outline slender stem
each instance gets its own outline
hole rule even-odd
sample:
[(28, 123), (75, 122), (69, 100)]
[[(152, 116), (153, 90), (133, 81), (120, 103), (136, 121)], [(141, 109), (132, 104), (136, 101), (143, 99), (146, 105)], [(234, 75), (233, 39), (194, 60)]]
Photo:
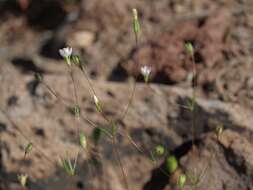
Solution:
[(73, 168), (74, 166), (74, 171), (75, 171), (77, 163), (77, 161), (79, 156), (79, 152), (78, 150), (76, 157), (75, 158), (74, 164)]
[(90, 88), (93, 94), (90, 95), (95, 95), (96, 97), (96, 94), (92, 84), (89, 78), (87, 73), (86, 73), (85, 69), (81, 68), (81, 70), (86, 80), (87, 81)]
[[(117, 149), (115, 138), (115, 136), (112, 136), (112, 141), (114, 148), (113, 150), (115, 151), (118, 162), (121, 169), (122, 174), (127, 188), (129, 190), (129, 188), (127, 180), (125, 171), (124, 171), (122, 163)], [(87, 81), (90, 88), (94, 96), (95, 95), (97, 98), (96, 93), (90, 80), (89, 79), (88, 75), (87, 74), (84, 69), (81, 69), (82, 73), (83, 71), (84, 76)], [(109, 118), (108, 119), (106, 115), (105, 115), (103, 111), (102, 110), (101, 114), (103, 118), (107, 121), (110, 126), (111, 124), (111, 122)]]
[(192, 116), (192, 144), (193, 146), (195, 142), (196, 130), (195, 132), (196, 122), (196, 115), (195, 111), (196, 109), (195, 105), (196, 99), (196, 64), (194, 54), (192, 54), (191, 57), (192, 64), (193, 70), (192, 68), (193, 73), (192, 80), (192, 110), (191, 108)]
[(70, 71), (70, 75), (72, 82), (74, 90), (74, 96), (76, 105), (78, 105), (78, 99), (77, 90), (74, 77), (73, 70), (72, 66), (71, 65), (69, 69), (70, 69), (69, 73)]
[[(74, 93), (73, 95), (75, 100), (74, 99), (75, 103), (76, 104), (74, 105), (79, 107), (76, 109), (80, 109), (79, 105), (78, 100), (77, 90), (74, 76), (72, 65), (69, 66), (69, 71), (71, 79), (73, 85)], [(77, 112), (79, 112), (77, 116), (75, 112), (75, 118), (77, 122), (75, 123), (77, 123), (76, 130), (76, 138), (78, 141), (80, 130), (79, 132), (80, 118), (80, 110)], [(78, 160), (79, 152), (78, 150), (75, 160), (74, 166), (74, 170), (75, 172), (77, 162)]]
[(114, 147), (113, 149), (115, 153), (117, 160), (121, 169), (121, 171), (123, 175), (123, 177), (127, 190), (130, 190), (129, 185), (127, 179), (127, 175), (124, 169), (122, 162), (120, 158), (120, 156), (116, 143), (116, 136), (114, 136), (112, 140), (112, 143)]
[(127, 106), (122, 116), (122, 120), (123, 122), (126, 116), (133, 101), (136, 89), (136, 85), (137, 87), (136, 81), (134, 81), (134, 85), (129, 99)]
[(41, 82), (50, 93), (54, 96), (55, 96), (56, 99), (61, 101), (64, 106), (68, 107), (68, 104), (67, 103), (62, 96), (56, 93), (46, 82), (43, 81)]

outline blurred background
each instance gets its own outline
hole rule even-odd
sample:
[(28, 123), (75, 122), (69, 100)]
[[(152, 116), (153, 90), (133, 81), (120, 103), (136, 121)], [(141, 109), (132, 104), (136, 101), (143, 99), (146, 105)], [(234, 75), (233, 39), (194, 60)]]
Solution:
[[(124, 181), (113, 152), (111, 142), (103, 134), (98, 144), (93, 142), (94, 130), (86, 119), (87, 117), (98, 126), (106, 127), (106, 121), (96, 112), (87, 81), (78, 69), (73, 70), (77, 85), (78, 97), (83, 115), (80, 124), (76, 122), (71, 111), (73, 100), (73, 89), (66, 65), (59, 54), (59, 49), (68, 46), (72, 47), (75, 55), (79, 55), (99, 97), (103, 103), (106, 115), (116, 120), (120, 128), (127, 129), (137, 144), (147, 150), (152, 150), (156, 144), (162, 144), (170, 151), (176, 154), (182, 169), (192, 171), (192, 168), (204, 168), (211, 151), (217, 151), (218, 157), (206, 177), (196, 189), (253, 189), (253, 146), (253, 123), (252, 119), (253, 107), (253, 1), (249, 0), (70, 0), (0, 0), (0, 138), (0, 190), (23, 189), (18, 182), (17, 175), (25, 172), (29, 177), (27, 189), (37, 190), (80, 189), (115, 190), (125, 189)], [(176, 189), (172, 178), (162, 174), (159, 168), (164, 166), (164, 159), (160, 158), (155, 164), (150, 163), (148, 156), (141, 153), (124, 137), (119, 136), (117, 144), (131, 190), (163, 190)], [(191, 113), (181, 108), (178, 104), (184, 104), (191, 95), (192, 66), (184, 49), (185, 42), (193, 43), (195, 51), (198, 106), (197, 133), (200, 137), (199, 158), (192, 158), (189, 144), (190, 138)], [(77, 175), (72, 178), (67, 177), (57, 163), (60, 157), (69, 154), (73, 158), (79, 150), (75, 137), (76, 125), (88, 136), (95, 153), (82, 152), (78, 161)], [(132, 8), (138, 8), (141, 29), (138, 46), (135, 46), (135, 38), (132, 29)], [(45, 86), (34, 79), (34, 73), (41, 73), (46, 83), (67, 101), (69, 106), (64, 105), (48, 91)], [(224, 125), (226, 132), (224, 139), (219, 142), (213, 141), (211, 133), (217, 125)], [(152, 68), (150, 79), (151, 88), (144, 84), (139, 68), (146, 64)], [(133, 86), (133, 77), (138, 83), (133, 103), (126, 118), (121, 117), (127, 105)], [(24, 149), (29, 140), (38, 146), (27, 158), (23, 159)], [(239, 139), (234, 146), (230, 147), (233, 139)], [(25, 134), (28, 139), (20, 135), (20, 131)], [(244, 151), (237, 147), (246, 147)]]

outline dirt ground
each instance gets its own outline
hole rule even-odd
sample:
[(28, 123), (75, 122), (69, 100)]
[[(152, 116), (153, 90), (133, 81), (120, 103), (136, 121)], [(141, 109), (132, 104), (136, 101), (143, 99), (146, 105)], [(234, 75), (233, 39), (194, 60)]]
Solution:
[[(17, 174), (28, 173), (29, 177), (27, 189), (35, 190), (80, 189), (115, 190), (126, 189), (122, 173), (114, 156), (113, 145), (104, 136), (98, 146), (92, 147), (97, 155), (98, 164), (90, 163), (89, 153), (82, 153), (78, 162), (77, 175), (69, 179), (59, 166), (58, 159), (66, 154), (75, 155), (79, 150), (75, 137), (75, 125), (80, 125), (80, 130), (91, 136), (94, 131), (86, 119), (87, 117), (97, 125), (106, 127), (106, 121), (96, 113), (87, 82), (79, 70), (74, 70), (81, 110), (85, 117), (77, 124), (69, 105), (73, 104), (73, 89), (66, 65), (57, 51), (67, 45), (73, 47), (74, 53), (79, 55), (98, 95), (104, 103), (106, 116), (117, 121), (119, 127), (129, 132), (137, 144), (145, 150), (152, 150), (156, 144), (162, 144), (179, 159), (179, 168), (177, 172), (198, 172), (207, 166), (207, 173), (194, 189), (221, 190), (253, 189), (253, 15), (253, 0), (64, 0), (19, 0), (1, 0), (0, 5), (0, 116), (0, 190), (22, 189), (17, 180)], [(155, 163), (151, 163), (148, 156), (138, 151), (125, 136), (118, 136), (117, 146), (126, 174), (130, 190), (164, 190), (177, 189), (174, 178), (177, 174), (166, 176), (161, 171), (165, 164), (164, 157)], [(195, 49), (194, 53), (197, 69), (197, 140), (195, 149), (191, 145), (191, 114), (179, 106), (187, 101), (191, 95), (191, 83), (192, 65), (185, 52), (184, 47), (185, 42), (191, 42)], [(135, 39), (132, 30), (132, 8), (138, 8), (141, 25), (141, 31), (138, 46), (135, 46)], [(41, 73), (46, 83), (67, 100), (68, 106), (62, 104), (41, 84), (34, 79), (34, 73)], [(151, 79), (151, 88), (144, 84), (140, 71), (142, 65), (147, 65), (152, 68)], [(121, 116), (125, 109), (133, 86), (133, 77), (137, 82), (136, 93), (128, 114), (124, 120)], [(25, 145), (32, 140), (37, 146), (36, 150), (24, 160), (23, 153)], [(221, 139), (216, 139), (213, 131), (218, 125), (225, 125), (224, 134)]]

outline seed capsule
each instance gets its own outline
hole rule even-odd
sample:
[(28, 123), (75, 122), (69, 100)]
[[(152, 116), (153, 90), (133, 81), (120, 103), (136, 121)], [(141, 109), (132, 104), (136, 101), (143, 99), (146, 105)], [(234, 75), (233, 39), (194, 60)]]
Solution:
[(175, 172), (178, 166), (178, 164), (177, 160), (175, 156), (168, 156), (166, 160), (166, 167), (169, 172), (170, 173), (171, 173)]
[(193, 45), (189, 42), (188, 41), (185, 45), (185, 49), (186, 51), (189, 55), (193, 55), (194, 54), (194, 50)]
[(179, 177), (178, 181), (178, 185), (181, 190), (185, 185), (187, 178), (185, 174), (181, 174)]
[(81, 147), (84, 149), (87, 147), (87, 141), (85, 135), (82, 133), (80, 133), (79, 138), (79, 142)]
[(165, 150), (163, 146), (161, 145), (157, 145), (155, 149), (156, 153), (156, 154), (160, 156), (164, 154)]

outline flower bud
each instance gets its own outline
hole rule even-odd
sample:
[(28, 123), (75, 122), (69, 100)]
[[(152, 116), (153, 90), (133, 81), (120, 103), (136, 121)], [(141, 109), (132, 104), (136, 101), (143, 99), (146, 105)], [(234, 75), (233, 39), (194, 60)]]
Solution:
[(43, 79), (42, 75), (39, 73), (37, 73), (33, 76), (35, 76), (35, 79), (39, 82), (41, 82)]
[(169, 172), (170, 173), (174, 173), (176, 170), (178, 166), (178, 164), (177, 160), (175, 156), (168, 156), (166, 160), (166, 167)]
[(190, 42), (186, 42), (188, 43), (185, 43), (185, 48), (186, 52), (190, 55), (193, 55), (194, 54), (194, 50), (193, 46)]
[(140, 27), (141, 29), (138, 17), (138, 13), (137, 9), (133, 8), (135, 9), (132, 9), (133, 17), (133, 30), (135, 34), (136, 42), (137, 43), (138, 38), (138, 34), (140, 31)]
[(77, 117), (81, 116), (80, 115), (81, 109), (80, 111), (80, 106), (79, 105), (75, 105), (73, 109), (74, 115)]
[(102, 108), (101, 104), (96, 95), (93, 96), (93, 97), (96, 107), (97, 112), (101, 113), (102, 112)]
[(157, 145), (155, 149), (156, 154), (160, 156), (162, 156), (164, 154), (165, 150), (163, 146), (161, 145)]
[(79, 138), (79, 142), (81, 147), (84, 149), (87, 147), (87, 141), (85, 135), (82, 133), (80, 133)]
[(33, 144), (31, 142), (29, 143), (28, 143), (25, 149), (25, 155), (31, 152), (33, 148)]
[(19, 183), (24, 187), (25, 187), (27, 183), (28, 175), (26, 174), (21, 174), (17, 176)]
[(185, 185), (187, 178), (185, 174), (181, 174), (179, 177), (178, 181), (178, 185), (180, 189), (183, 189)]

